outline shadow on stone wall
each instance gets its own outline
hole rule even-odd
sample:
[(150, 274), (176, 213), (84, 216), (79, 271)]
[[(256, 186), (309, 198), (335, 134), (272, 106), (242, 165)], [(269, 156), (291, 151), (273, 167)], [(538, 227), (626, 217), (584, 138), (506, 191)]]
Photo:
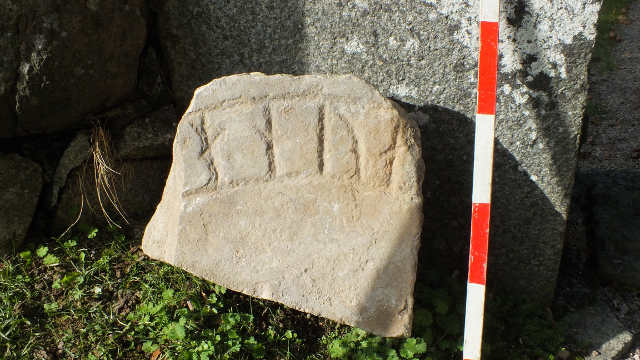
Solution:
[(183, 107), (188, 105), (196, 88), (220, 77), (247, 72), (261, 72), (267, 74), (283, 73), (296, 75), (304, 73), (303, 50), (304, 34), (302, 21), (303, 13), (302, 4), (298, 1), (284, 0), (261, 0), (257, 1), (241, 0), (218, 0), (214, 1), (202, 0), (177, 1), (171, 0), (159, 0), (151, 2), (152, 11), (156, 12), (160, 37), (171, 75), (171, 79), (176, 98)]
[[(560, 259), (547, 255), (561, 252), (565, 235), (556, 231), (564, 226), (563, 216), (556, 211), (547, 197), (522, 169), (516, 159), (500, 142), (496, 140), (494, 155), (494, 167), (488, 274), (488, 291), (508, 291), (513, 288), (538, 287), (544, 289), (541, 299), (551, 299), (554, 287), (546, 288), (542, 284), (555, 284), (556, 272)], [(424, 221), (419, 262), (449, 273), (458, 270), (465, 275), (467, 270), (470, 224), (475, 122), (461, 113), (437, 106), (418, 107), (412, 104), (400, 103), (403, 107), (419, 119), (427, 114), (428, 120), (420, 121), (421, 139), (426, 171), (423, 185), (424, 207)], [(558, 233), (557, 242), (543, 242), (538, 239), (540, 234)]]

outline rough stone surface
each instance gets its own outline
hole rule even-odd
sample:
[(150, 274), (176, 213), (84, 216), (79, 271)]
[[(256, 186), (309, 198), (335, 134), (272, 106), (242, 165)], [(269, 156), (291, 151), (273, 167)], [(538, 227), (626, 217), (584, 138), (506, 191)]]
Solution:
[(174, 159), (162, 200), (144, 235), (142, 248), (151, 257), (163, 260), (227, 287), (253, 296), (274, 300), (294, 308), (358, 327), (382, 336), (408, 336), (411, 330), (414, 284), (422, 216), (421, 184), (423, 173), (418, 129), (401, 108), (383, 97), (370, 85), (353, 76), (267, 76), (255, 73), (218, 79), (199, 89), (179, 125), (173, 151)]
[(640, 287), (640, 264), (638, 260), (638, 254), (640, 254), (640, 187), (630, 187), (619, 185), (607, 185), (596, 185), (592, 191), (593, 207), (593, 217), (595, 221), (595, 237), (599, 272), (604, 279), (616, 282), (621, 285), (628, 285), (636, 288)]
[(0, 153), (0, 255), (10, 254), (20, 246), (32, 221), (42, 186), (43, 181), (41, 168), (29, 159), (23, 158), (16, 154), (5, 155)]
[(640, 253), (640, 172), (636, 170), (580, 170), (576, 174), (573, 202), (572, 227), (578, 227), (570, 231), (569, 243), (573, 258), (578, 258), (585, 271), (593, 270), (588, 268), (596, 265), (600, 279), (607, 283), (614, 282), (621, 286), (626, 285), (640, 288), (640, 267), (637, 254)]
[(104, 125), (109, 131), (120, 129), (132, 123), (136, 119), (145, 115), (155, 109), (143, 98), (135, 95), (132, 96), (124, 102), (117, 106), (96, 114), (94, 118)]
[(53, 132), (79, 123), (79, 116), (109, 107), (122, 100), (134, 90), (139, 58), (146, 39), (145, 5), (143, 0), (69, 2), (61, 0), (46, 1), (42, 0), (13, 1), (19, 15), (19, 29), (13, 28), (20, 34), (19, 63), (12, 71), (18, 74), (17, 80), (12, 85), (16, 102), (15, 107), (21, 128), (27, 132), (36, 133)]
[(20, 42), (18, 28), (19, 8), (18, 4), (23, 0), (4, 0), (0, 9), (0, 138), (18, 135), (17, 130), (17, 119), (15, 115), (15, 95), (13, 87), (17, 79), (17, 71), (19, 64), (19, 48)]
[[(401, 100), (410, 111), (422, 111), (430, 118), (423, 128), (424, 155), (430, 170), (423, 190), (431, 209), (425, 209), (425, 233), (432, 239), (423, 247), (431, 262), (460, 269), (466, 266), (468, 246), (474, 117), (477, 68), (478, 31), (477, 20), (479, 0), (378, 1), (240, 1), (231, 6), (226, 3), (201, 0), (152, 0), (151, 5), (158, 13), (158, 26), (174, 92), (179, 102), (186, 104), (195, 88), (217, 77), (251, 71), (300, 74), (353, 74), (376, 86), (384, 96)], [(548, 300), (552, 294), (560, 259), (587, 86), (587, 68), (595, 35), (595, 24), (600, 6), (600, 0), (509, 0), (501, 2), (501, 20), (495, 184), (493, 194), (489, 283)]]
[(167, 77), (161, 67), (156, 51), (154, 47), (149, 47), (143, 54), (140, 59), (140, 65), (137, 86), (138, 90), (143, 97), (155, 108), (172, 103), (173, 97), (167, 85)]
[(68, 174), (75, 168), (79, 166), (89, 158), (90, 154), (90, 140), (89, 136), (83, 133), (78, 133), (71, 142), (62, 155), (51, 180), (50, 189), (48, 192), (47, 200), (45, 205), (49, 208), (53, 208), (57, 204), (59, 191), (66, 183)]
[(575, 313), (567, 315), (565, 322), (568, 327), (566, 338), (568, 342), (577, 346), (583, 347), (587, 344), (586, 353), (589, 354), (586, 358), (588, 360), (613, 360), (618, 358), (626, 352), (632, 344), (633, 340), (632, 334), (618, 321), (604, 302), (599, 302), (594, 305), (580, 310)]
[(170, 156), (179, 118), (174, 106), (166, 106), (146, 115), (145, 117), (134, 120), (134, 122), (114, 135), (114, 145), (118, 157), (122, 159), (128, 159)]

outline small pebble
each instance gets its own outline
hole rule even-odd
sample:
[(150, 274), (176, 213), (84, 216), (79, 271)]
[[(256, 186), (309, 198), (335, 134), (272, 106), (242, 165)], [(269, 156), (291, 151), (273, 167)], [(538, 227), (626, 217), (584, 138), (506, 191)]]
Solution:
[(629, 309), (629, 307), (625, 304), (623, 303), (619, 305), (620, 311), (620, 316), (623, 317), (628, 313)]

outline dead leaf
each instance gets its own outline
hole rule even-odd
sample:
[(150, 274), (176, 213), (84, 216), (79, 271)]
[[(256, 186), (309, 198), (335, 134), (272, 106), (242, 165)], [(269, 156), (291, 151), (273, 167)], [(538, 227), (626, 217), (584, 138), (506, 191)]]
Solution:
[(187, 300), (187, 305), (190, 311), (193, 311), (194, 309), (194, 307), (190, 300)]
[(571, 354), (572, 353), (565, 349), (560, 349), (557, 353), (557, 355), (556, 355), (558, 359), (564, 360), (568, 359)]
[(552, 324), (556, 323), (555, 322), (553, 318), (553, 314), (550, 308), (548, 307), (544, 307), (544, 311), (547, 317), (547, 320)]
[(638, 148), (631, 151), (630, 156), (633, 159), (640, 159), (640, 148)]
[(620, 15), (616, 17), (615, 18), (616, 22), (621, 23), (619, 24), (627, 25), (631, 24), (631, 22), (629, 18), (625, 15)]
[(599, 126), (599, 120), (598, 118), (594, 116), (590, 116), (589, 119), (590, 123), (592, 123), (597, 126), (598, 124)]
[(161, 350), (160, 349), (156, 349), (151, 355), (150, 360), (158, 360), (161, 354)]
[(614, 123), (610, 125), (610, 127), (614, 127), (617, 128), (621, 126), (621, 121), (618, 121), (614, 122)]
[(613, 31), (612, 30), (609, 34), (609, 37), (614, 41), (618, 43), (621, 42), (621, 37), (618, 35)]

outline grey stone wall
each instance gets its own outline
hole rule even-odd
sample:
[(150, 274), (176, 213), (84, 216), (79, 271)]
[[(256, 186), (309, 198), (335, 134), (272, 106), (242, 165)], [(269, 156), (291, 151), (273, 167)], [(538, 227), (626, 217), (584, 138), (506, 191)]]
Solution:
[(122, 101), (134, 91), (140, 54), (146, 41), (146, 21), (147, 9), (143, 0), (129, 0), (114, 2), (96, 1), (70, 2), (58, 0), (5, 0), (0, 9), (0, 101), (0, 138), (35, 133), (54, 132), (89, 123), (85, 116), (115, 105)]

